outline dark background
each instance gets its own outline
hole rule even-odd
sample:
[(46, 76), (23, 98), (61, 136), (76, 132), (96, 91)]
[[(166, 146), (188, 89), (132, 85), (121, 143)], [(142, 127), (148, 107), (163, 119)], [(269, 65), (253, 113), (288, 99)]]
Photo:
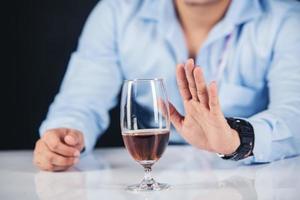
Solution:
[[(11, 1), (7, 10), (9, 14), (5, 14), (5, 28), (3, 29), (6, 36), (2, 38), (2, 49), (5, 49), (6, 54), (3, 54), (1, 70), (2, 91), (1, 100), (5, 100), (2, 104), (2, 117), (1, 123), (2, 131), (0, 141), (0, 149), (33, 149), (35, 142), (38, 138), (38, 129), (41, 122), (45, 117), (49, 106), (58, 90), (66, 69), (71, 53), (77, 48), (77, 41), (86, 19), (98, 0), (22, 0), (20, 1)], [(119, 110), (116, 108), (110, 111), (115, 123), (110, 125), (109, 129), (99, 140), (97, 146), (117, 146), (122, 145), (119, 127), (119, 122), (114, 119), (119, 119)]]

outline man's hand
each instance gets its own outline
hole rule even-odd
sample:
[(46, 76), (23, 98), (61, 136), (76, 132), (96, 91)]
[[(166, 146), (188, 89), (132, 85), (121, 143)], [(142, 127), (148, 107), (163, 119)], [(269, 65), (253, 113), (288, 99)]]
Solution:
[(33, 163), (39, 168), (43, 170), (52, 171), (62, 171), (68, 169), (79, 161), (80, 152), (84, 146), (84, 139), (82, 133), (73, 129), (59, 128), (57, 129), (48, 130), (36, 143), (34, 153), (34, 158)]
[(176, 74), (178, 87), (183, 100), (184, 107), (186, 115), (185, 116), (181, 116), (174, 106), (170, 103), (170, 115), (171, 121), (177, 130), (185, 139), (189, 143), (196, 147), (213, 152), (225, 154), (231, 154), (240, 146), (240, 140), (237, 132), (230, 128), (223, 114), (219, 103), (216, 83), (212, 82), (208, 87), (206, 85), (201, 67), (195, 67), (193, 59), (189, 59), (185, 65), (181, 64), (177, 65), (177, 70)]

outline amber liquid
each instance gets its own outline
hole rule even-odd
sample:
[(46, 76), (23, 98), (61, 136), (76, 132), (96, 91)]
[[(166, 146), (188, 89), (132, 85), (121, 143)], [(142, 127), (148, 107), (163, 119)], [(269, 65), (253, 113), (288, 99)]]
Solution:
[(151, 130), (143, 129), (145, 130), (130, 131), (122, 133), (122, 135), (125, 146), (133, 158), (141, 164), (144, 165), (151, 165), (160, 158), (165, 150), (169, 140), (169, 131), (167, 130)]

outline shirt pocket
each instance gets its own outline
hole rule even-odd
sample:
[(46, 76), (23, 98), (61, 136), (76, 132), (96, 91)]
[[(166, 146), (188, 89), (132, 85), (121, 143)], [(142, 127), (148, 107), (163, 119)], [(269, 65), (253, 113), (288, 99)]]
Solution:
[(255, 104), (255, 103), (257, 99), (257, 92), (255, 89), (240, 85), (231, 83), (222, 83), (220, 89), (219, 97), (223, 112), (224, 112), (225, 116), (240, 117), (248, 117), (256, 113), (257, 111)]

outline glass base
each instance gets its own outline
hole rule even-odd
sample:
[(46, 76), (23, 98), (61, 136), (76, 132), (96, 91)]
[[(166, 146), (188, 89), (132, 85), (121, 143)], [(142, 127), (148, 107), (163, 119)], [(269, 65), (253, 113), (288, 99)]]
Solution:
[(163, 183), (159, 183), (157, 182), (153, 179), (150, 180), (144, 180), (139, 184), (131, 185), (126, 188), (127, 191), (138, 192), (158, 191), (166, 190), (170, 189), (170, 185)]

